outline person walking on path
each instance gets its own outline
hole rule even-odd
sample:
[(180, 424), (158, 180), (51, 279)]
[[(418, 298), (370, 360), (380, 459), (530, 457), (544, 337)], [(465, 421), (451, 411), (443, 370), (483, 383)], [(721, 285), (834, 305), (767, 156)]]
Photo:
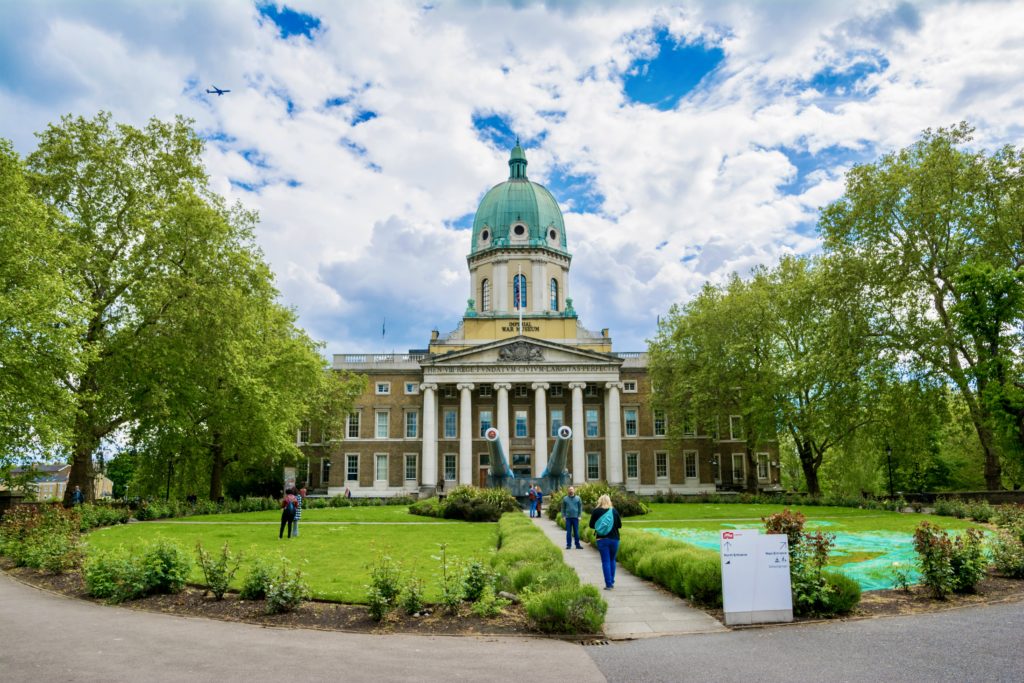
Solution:
[(561, 513), (565, 522), (566, 537), (565, 544), (566, 549), (571, 549), (573, 540), (575, 541), (575, 548), (581, 549), (579, 533), (579, 519), (582, 513), (582, 501), (580, 497), (576, 495), (575, 488), (571, 486), (567, 490), (567, 495), (562, 498), (561, 505)]
[(614, 589), (617, 550), (619, 546), (619, 531), (622, 523), (620, 514), (614, 509), (609, 495), (605, 494), (600, 497), (596, 506), (592, 512), (589, 523), (589, 527), (595, 530), (597, 538), (596, 543), (600, 554), (605, 583), (605, 591)]
[(537, 503), (536, 488), (535, 486), (531, 486), (528, 493), (528, 497), (530, 505), (530, 517), (533, 518), (537, 517)]
[(301, 518), (303, 504), (306, 492), (306, 488), (300, 488), (295, 495), (296, 503), (293, 526), (293, 537), (299, 537), (299, 522)]
[(288, 531), (288, 538), (292, 537), (297, 501), (291, 489), (287, 489), (284, 496), (281, 501), (282, 514), (281, 517), (281, 524), (279, 534), (279, 540), (283, 537), (286, 524)]
[(79, 506), (83, 504), (85, 500), (84, 494), (81, 490), (79, 485), (75, 485), (74, 489), (71, 495), (70, 499), (73, 506)]

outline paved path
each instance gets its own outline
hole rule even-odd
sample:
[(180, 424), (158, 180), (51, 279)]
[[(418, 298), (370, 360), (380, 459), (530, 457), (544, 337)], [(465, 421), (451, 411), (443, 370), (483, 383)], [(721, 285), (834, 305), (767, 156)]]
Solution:
[[(721, 623), (704, 612), (690, 607), (685, 601), (653, 584), (636, 577), (619, 565), (617, 569), (614, 590), (601, 592), (608, 605), (604, 629), (610, 639), (629, 639), (668, 635), (719, 632), (727, 630)], [(531, 519), (562, 551), (567, 564), (573, 567), (583, 582), (603, 588), (604, 583), (599, 552), (587, 543), (582, 549), (564, 550), (565, 532), (556, 523), (545, 518)]]

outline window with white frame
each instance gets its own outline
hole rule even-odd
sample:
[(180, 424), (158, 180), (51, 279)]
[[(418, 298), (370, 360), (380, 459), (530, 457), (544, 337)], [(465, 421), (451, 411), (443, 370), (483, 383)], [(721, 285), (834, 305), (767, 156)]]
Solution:
[(481, 281), (481, 311), (486, 312), (491, 310), (491, 282), (486, 278)]
[(557, 279), (553, 278), (550, 281), (550, 310), (555, 311), (559, 311), (559, 291)]
[(375, 454), (375, 482), (388, 482), (388, 454)]
[(635, 452), (628, 452), (625, 454), (626, 468), (626, 475), (627, 479), (638, 479), (638, 464), (639, 454)]
[(584, 390), (584, 397), (595, 397), (599, 396), (599, 387), (594, 384), (587, 384)]
[(550, 408), (550, 414), (551, 436), (557, 436), (559, 428), (564, 425), (564, 410), (561, 408)]
[(529, 387), (522, 385), (516, 385), (514, 389), (514, 398), (529, 398)]
[(375, 382), (375, 393), (378, 395), (390, 395), (391, 391), (391, 386), (390, 382)]
[(734, 453), (732, 456), (732, 476), (733, 482), (739, 484), (744, 483), (746, 479), (745, 470), (745, 456), (741, 453)]
[(514, 434), (516, 438), (523, 438), (528, 437), (528, 410), (515, 410), (514, 417)]
[(598, 410), (595, 408), (589, 408), (585, 410), (585, 431), (586, 437), (595, 438), (599, 436), (599, 425)]
[(482, 398), (488, 398), (492, 397), (493, 393), (493, 385), (481, 385), (479, 388), (479, 396)]
[(377, 410), (375, 413), (375, 438), (380, 439), (385, 439), (389, 437), (389, 411), (385, 410)]
[(653, 434), (656, 436), (665, 436), (667, 432), (667, 427), (665, 411), (663, 410), (654, 410), (653, 415)]
[(322, 458), (321, 463), (321, 484), (328, 485), (330, 480), (330, 476), (331, 462), (330, 458)]
[(586, 454), (587, 462), (587, 480), (598, 480), (600, 477), (600, 468), (599, 464), (600, 458), (600, 454), (591, 452)]
[(360, 412), (352, 412), (347, 417), (346, 433), (348, 438), (353, 439), (359, 438), (360, 432)]
[(686, 410), (683, 418), (683, 434), (686, 436), (694, 436), (696, 433), (696, 417), (693, 411), (689, 410)]
[(708, 428), (708, 432), (712, 439), (719, 440), (720, 431), (719, 422), (719, 417), (720, 416), (716, 415), (709, 419), (707, 424)]
[(415, 410), (410, 410), (405, 413), (405, 434), (406, 438), (417, 438), (419, 435), (419, 413)]
[(736, 415), (730, 415), (729, 422), (730, 420), (730, 438), (733, 440), (743, 440), (745, 439), (742, 416)]
[(562, 385), (558, 384), (550, 385), (549, 396), (553, 398), (562, 398), (564, 394), (564, 390)]
[(667, 453), (655, 453), (655, 458), (656, 478), (661, 479), (667, 479), (668, 475), (668, 457)]
[(413, 454), (406, 454), (404, 458), (405, 480), (408, 481), (416, 481), (418, 478), (417, 455)]
[(768, 453), (757, 453), (758, 478), (764, 482), (769, 479), (769, 457)]
[(448, 385), (450, 386), (445, 386), (442, 390), (442, 397), (446, 399), (452, 399), (456, 398), (456, 387)]
[(623, 412), (624, 414), (624, 435), (628, 437), (636, 437), (638, 434), (638, 410), (635, 408), (625, 408)]
[(303, 422), (300, 428), (298, 436), (298, 444), (306, 444), (310, 442), (310, 424), (307, 420), (307, 422)]
[(633, 380), (623, 381), (623, 393), (637, 393), (637, 382)]
[(694, 451), (686, 451), (684, 454), (685, 479), (693, 479), (697, 478), (697, 453)]
[(457, 438), (457, 410), (453, 408), (445, 408), (443, 414), (443, 438), (448, 439), (452, 439)]
[(479, 417), (480, 437), (484, 436), (487, 430), (493, 426), (493, 414), (491, 410), (487, 409), (481, 409), (479, 412)]
[(404, 391), (406, 395), (414, 395), (419, 393), (419, 384), (415, 382), (406, 382)]
[(351, 482), (358, 482), (359, 478), (359, 456), (356, 454), (346, 454), (346, 481)]
[(456, 454), (444, 454), (444, 477), (446, 481), (456, 481)]

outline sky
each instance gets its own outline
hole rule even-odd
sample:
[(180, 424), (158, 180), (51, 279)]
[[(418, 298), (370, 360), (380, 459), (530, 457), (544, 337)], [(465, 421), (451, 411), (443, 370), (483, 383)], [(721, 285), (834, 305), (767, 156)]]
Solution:
[[(188, 116), (207, 143), (204, 158), (214, 190), (259, 212), (258, 242), (276, 275), (280, 295), (312, 337), (325, 342), (324, 354), (404, 351), (425, 348), (432, 328), (446, 334), (458, 325), (470, 295), (467, 263), (473, 215), (485, 191), (508, 177), (507, 157), (518, 136), (527, 152), (529, 178), (550, 188), (563, 209), (572, 262), (568, 294), (587, 329), (609, 328), (616, 351), (642, 351), (671, 304), (687, 302), (706, 281), (717, 282), (790, 254), (813, 254), (821, 247), (815, 228), (819, 208), (841, 197), (846, 170), (913, 142), (922, 131), (969, 121), (979, 150), (1024, 143), (1024, 2), (774, 1), (654, 3), (637, 1), (499, 2), (289, 0), (286, 4), (248, 1), (0, 0), (0, 133), (25, 155), (34, 150), (35, 133), (65, 114), (91, 116), (106, 109), (120, 122), (141, 125), (151, 117)], [(212, 85), (232, 91), (222, 96), (205, 93)]]

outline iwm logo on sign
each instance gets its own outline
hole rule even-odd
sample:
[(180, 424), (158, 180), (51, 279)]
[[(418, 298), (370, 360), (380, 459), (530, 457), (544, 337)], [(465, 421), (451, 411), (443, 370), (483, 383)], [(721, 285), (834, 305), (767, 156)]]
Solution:
[[(520, 331), (520, 323), (517, 321), (513, 321), (508, 325), (501, 328), (503, 332), (513, 332)], [(529, 322), (522, 322), (522, 331), (531, 332), (539, 332), (541, 328)]]

